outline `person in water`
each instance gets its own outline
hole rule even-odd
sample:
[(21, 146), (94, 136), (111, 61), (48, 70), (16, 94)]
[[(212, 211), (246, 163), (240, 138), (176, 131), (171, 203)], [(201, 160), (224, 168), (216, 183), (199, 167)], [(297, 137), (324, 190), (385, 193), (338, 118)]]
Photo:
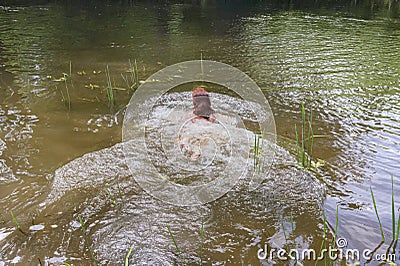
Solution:
[[(201, 126), (205, 126), (211, 122), (215, 124), (216, 120), (213, 116), (215, 112), (212, 108), (210, 98), (208, 92), (203, 88), (197, 87), (192, 91), (193, 113), (195, 116), (190, 119), (191, 122), (196, 125), (195, 127)], [(201, 157), (203, 147), (208, 144), (209, 140), (200, 134), (189, 134), (177, 139), (181, 150), (191, 161), (195, 161)]]
[(192, 99), (194, 107), (193, 112), (194, 115), (196, 115), (195, 119), (196, 118), (204, 119), (211, 122), (215, 122), (215, 117), (214, 119), (213, 115), (215, 112), (211, 107), (211, 103), (208, 92), (203, 88), (198, 87), (193, 90), (192, 95)]

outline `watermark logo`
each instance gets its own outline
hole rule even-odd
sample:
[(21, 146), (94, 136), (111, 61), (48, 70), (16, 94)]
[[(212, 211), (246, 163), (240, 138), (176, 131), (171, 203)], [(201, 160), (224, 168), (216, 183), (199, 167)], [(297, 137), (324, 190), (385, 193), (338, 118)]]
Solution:
[[(123, 125), (123, 148), (127, 164), (134, 178), (142, 188), (156, 198), (175, 205), (188, 206), (203, 204), (217, 199), (233, 188), (240, 178), (249, 177), (248, 187), (252, 190), (256, 189), (266, 176), (274, 156), (272, 149), (263, 149), (262, 146), (275, 144), (275, 121), (269, 104), (258, 85), (247, 75), (236, 68), (223, 63), (205, 60), (197, 60), (184, 62), (169, 66), (152, 75), (136, 90), (127, 107)], [(213, 84), (222, 87), (236, 95), (237, 101), (214, 101), (219, 94), (209, 92), (216, 118), (212, 123), (204, 125), (194, 122), (192, 106), (188, 106), (187, 102), (191, 103), (190, 92), (186, 91), (187, 98), (180, 101), (167, 100), (172, 91), (182, 85), (195, 86), (202, 83), (212, 88)], [(240, 104), (248, 104), (248, 109), (252, 110), (251, 129), (260, 132), (258, 139), (246, 129), (248, 122), (247, 114), (239, 113)], [(192, 184), (189, 176), (204, 174), (204, 178), (207, 182)], [(226, 119), (218, 119), (219, 114), (226, 117), (233, 118), (236, 122), (235, 127), (228, 123)], [(257, 164), (257, 171), (248, 172), (251, 163)], [(220, 166), (216, 158), (225, 157), (224, 165)], [(140, 152), (140, 162), (142, 171), (138, 172), (138, 152)], [(216, 165), (217, 170), (211, 173), (207, 170)], [(185, 118), (185, 112), (193, 117)], [(161, 109), (165, 111), (162, 115), (158, 115)], [(244, 162), (236, 159), (246, 157)]]
[(344, 238), (338, 238), (336, 241), (336, 246), (330, 246), (317, 251), (313, 249), (294, 249), (272, 248), (265, 244), (263, 248), (258, 249), (257, 256), (259, 260), (273, 260), (277, 259), (282, 261), (286, 261), (290, 260), (295, 261), (322, 261), (326, 259), (333, 261), (344, 261), (348, 262), (353, 261), (372, 261), (385, 262), (396, 261), (396, 254), (376, 253), (370, 249), (363, 249), (363, 250), (348, 248), (348, 241)]

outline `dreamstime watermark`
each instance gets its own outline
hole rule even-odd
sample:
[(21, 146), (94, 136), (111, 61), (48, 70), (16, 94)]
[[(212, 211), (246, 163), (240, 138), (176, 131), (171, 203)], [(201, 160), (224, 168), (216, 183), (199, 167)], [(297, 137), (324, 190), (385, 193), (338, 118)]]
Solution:
[[(249, 165), (254, 162), (251, 155), (254, 144), (254, 134), (238, 134), (239, 130), (246, 128), (245, 122), (249, 123), (249, 115), (252, 127), (263, 134), (266, 143), (275, 144), (276, 138), (274, 117), (268, 102), (258, 85), (247, 75), (236, 68), (223, 63), (205, 60), (195, 60), (180, 63), (166, 67), (151, 76), (136, 90), (127, 107), (124, 119), (122, 133), (124, 154), (128, 166), (137, 183), (146, 191), (153, 196), (168, 203), (181, 206), (192, 206), (211, 202), (222, 196), (234, 187), (241, 178), (249, 177), (248, 186), (250, 190), (256, 189), (264, 179), (272, 163), (274, 155), (272, 149), (264, 149), (263, 159), (259, 160), (260, 154), (254, 155), (262, 169), (249, 174)], [(213, 126), (199, 127), (195, 130), (205, 129), (193, 139), (185, 139), (185, 134), (195, 127), (196, 123), (188, 123), (188, 119), (179, 119), (184, 110), (190, 114), (192, 109), (190, 93), (197, 84), (207, 84), (207, 88), (222, 87), (236, 95), (236, 101), (232, 97), (225, 101), (215, 102), (217, 93), (210, 93), (213, 108), (217, 114), (223, 114), (227, 117), (234, 118), (237, 126), (228, 125), (223, 119), (217, 119)], [(181, 146), (195, 142), (202, 143), (205, 139), (209, 139), (209, 147), (215, 149), (211, 153), (203, 152), (202, 147), (194, 147), (197, 156), (185, 156)], [(184, 100), (172, 102), (168, 95), (172, 90), (186, 84), (187, 89)], [(192, 185), (189, 180), (191, 176), (200, 174), (204, 172), (205, 183)], [(211, 165), (223, 165), (214, 159), (223, 157), (228, 159), (224, 160), (223, 169), (210, 173)], [(238, 112), (241, 106), (247, 104), (249, 112)], [(215, 136), (224, 140), (222, 144), (213, 140)], [(239, 163), (237, 159), (247, 156), (246, 160)], [(178, 176), (181, 181), (188, 177), (187, 182), (176, 182)], [(173, 173), (169, 177), (166, 169)], [(164, 114), (159, 114), (163, 106)], [(149, 138), (155, 134), (158, 138)], [(168, 111), (164, 112), (166, 104)]]
[(317, 251), (311, 248), (305, 249), (296, 249), (270, 248), (266, 243), (263, 248), (258, 249), (257, 256), (259, 260), (273, 260), (277, 259), (283, 261), (293, 260), (294, 261), (322, 261), (326, 259), (333, 261), (362, 261), (360, 260), (369, 261), (377, 261), (381, 262), (396, 261), (396, 254), (379, 253), (375, 254), (373, 249), (363, 249), (363, 250), (347, 248), (348, 243), (345, 238), (338, 238), (336, 241), (336, 246), (330, 246)]

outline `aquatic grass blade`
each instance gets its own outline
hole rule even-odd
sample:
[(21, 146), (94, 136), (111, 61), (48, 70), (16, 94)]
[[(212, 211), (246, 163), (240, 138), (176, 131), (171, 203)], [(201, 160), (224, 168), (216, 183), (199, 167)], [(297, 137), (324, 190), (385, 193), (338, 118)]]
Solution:
[(257, 155), (256, 157), (257, 151), (257, 136), (258, 135), (254, 134), (254, 140), (253, 155), (253, 159), (254, 173), (256, 170), (256, 161)]
[(391, 175), (392, 189), (392, 200), (391, 204), (392, 210), (392, 240), (394, 241), (396, 238), (396, 218), (395, 211), (394, 194), (394, 179), (393, 175)]
[(335, 223), (334, 241), (336, 244), (336, 241), (338, 234), (339, 217), (338, 209), (339, 211), (339, 205), (336, 205)]
[(113, 92), (113, 88), (110, 75), (109, 68), (107, 64), (106, 66), (106, 71), (105, 69), (106, 75), (107, 85), (106, 89), (107, 93), (107, 97), (110, 109), (111, 110), (113, 109), (115, 102), (115, 100)]
[(10, 211), (10, 214), (16, 227), (16, 229), (20, 229), (20, 226), (17, 220), (12, 211)]
[[(291, 232), (293, 244), (293, 249), (296, 249), (297, 247), (295, 236), (295, 226), (292, 213), (291, 211), (290, 216), (291, 228)], [(297, 263), (297, 257), (296, 255), (295, 262), (295, 266)]]
[[(323, 255), (322, 254), (322, 252), (325, 246), (326, 249), (326, 230), (327, 232), (326, 216), (324, 212), (323, 215), (323, 237), (319, 252), (320, 253), (319, 256)], [(318, 260), (316, 260), (314, 265), (317, 266)]]
[(201, 76), (203, 82), (204, 80), (204, 75), (203, 60), (203, 54), (201, 51), (201, 56), (200, 60), (201, 66)]
[(122, 201), (123, 200), (123, 196), (122, 191), (120, 187), (119, 179), (117, 176), (117, 183), (118, 193), (121, 200)]
[(10, 211), (10, 214), (12, 218), (15, 225), (16, 229), (26, 236), (29, 236), (29, 234), (22, 230), (17, 220), (12, 211)]
[[(327, 247), (327, 235), (328, 227), (326, 215), (324, 212), (324, 240), (325, 238), (324, 245), (325, 250)], [(325, 257), (324, 257), (324, 263), (326, 266), (327, 262), (327, 258)]]
[(308, 166), (311, 166), (312, 161), (313, 157), (312, 155), (313, 153), (314, 135), (313, 133), (312, 122), (313, 122), (312, 117), (312, 110), (310, 110), (309, 121), (308, 141), (308, 155), (309, 159)]
[(377, 217), (380, 229), (381, 237), (383, 243), (385, 240), (385, 239), (382, 226), (378, 213), (377, 206), (376, 208), (376, 203), (374, 195), (372, 188), (371, 186), (370, 189), (372, 199), (375, 212), (375, 213)]
[(283, 215), (281, 218), (281, 224), (285, 240), (286, 244), (287, 247), (288, 244), (288, 240), (285, 229), (284, 224)]
[(183, 260), (182, 255), (182, 254), (174, 237), (171, 230), (170, 229), (170, 228), (167, 224), (167, 228), (172, 240), (173, 240), (173, 242), (177, 252), (182, 264), (185, 265), (186, 265)]
[(399, 238), (400, 228), (400, 210), (399, 210), (397, 223), (397, 227), (396, 240), (400, 239)]
[(296, 148), (296, 152), (297, 160), (300, 161), (300, 156), (299, 158), (300, 153), (299, 146), (299, 136), (297, 131), (297, 127), (295, 123), (295, 132)]
[(78, 217), (78, 218), (81, 228), (84, 238), (85, 242), (87, 246), (92, 260), (95, 266), (98, 266), (98, 263), (96, 259), (95, 258), (92, 248), (90, 247), (90, 243), (87, 235), (86, 232), (85, 222), (83, 220), (81, 216)]
[(106, 190), (108, 195), (109, 195), (111, 201), (115, 206), (116, 204), (116, 202), (112, 194), (111, 195), (111, 191), (107, 188)]
[(200, 265), (203, 265), (203, 253), (204, 237), (204, 217), (202, 217), (201, 232), (201, 238), (200, 253)]
[(301, 133), (301, 158), (302, 166), (304, 167), (306, 166), (305, 159), (305, 123), (306, 125), (305, 117), (305, 113), (304, 102), (302, 102), (301, 107), (302, 122)]
[(138, 88), (139, 85), (138, 72), (137, 62), (135, 58), (135, 60), (133, 66), (131, 61), (129, 58), (129, 72), (131, 73), (130, 82), (133, 84), (131, 85), (130, 86), (127, 76), (126, 78), (121, 74), (123, 77), (123, 78), (127, 84), (129, 90), (133, 91)]
[(129, 266), (129, 258), (133, 250), (134, 244), (132, 244), (125, 258), (125, 264), (123, 265), (128, 266)]
[(138, 69), (137, 62), (135, 58), (135, 64), (134, 62), (135, 70), (135, 86), (137, 87), (139, 86), (139, 82)]

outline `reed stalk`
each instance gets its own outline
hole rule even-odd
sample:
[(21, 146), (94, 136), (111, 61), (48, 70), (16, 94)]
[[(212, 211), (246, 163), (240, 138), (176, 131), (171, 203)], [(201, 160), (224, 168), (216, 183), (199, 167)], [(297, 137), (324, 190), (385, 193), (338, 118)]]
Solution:
[(201, 230), (201, 238), (200, 253), (200, 265), (203, 265), (203, 253), (204, 237), (204, 217), (202, 217)]
[(396, 219), (395, 210), (394, 193), (394, 178), (392, 174), (391, 176), (392, 194), (391, 202), (392, 212), (392, 240), (394, 241), (396, 238)]
[(105, 72), (106, 74), (107, 85), (106, 89), (108, 102), (109, 104), (110, 110), (112, 110), (115, 104), (115, 101), (111, 79), (108, 65), (107, 64)]
[(378, 212), (376, 205), (376, 203), (374, 195), (372, 188), (373, 187), (370, 187), (371, 197), (372, 197), (373, 205), (375, 212), (376, 215), (378, 220), (380, 231), (382, 242), (386, 241), (385, 240), (385, 239), (382, 226)]
[(98, 266), (98, 263), (96, 259), (95, 258), (94, 253), (90, 245), (90, 242), (88, 237), (86, 233), (86, 229), (85, 224), (80, 215), (78, 218), (81, 228), (84, 238), (86, 244), (88, 248), (92, 261), (95, 266)]
[(129, 266), (129, 258), (133, 250), (134, 244), (132, 244), (125, 258), (125, 264), (123, 265), (128, 266)]
[(186, 263), (184, 263), (182, 256), (182, 254), (174, 237), (172, 231), (171, 231), (169, 226), (167, 224), (167, 228), (171, 238), (172, 239), (176, 250), (180, 259), (181, 263), (181, 264), (186, 265)]

